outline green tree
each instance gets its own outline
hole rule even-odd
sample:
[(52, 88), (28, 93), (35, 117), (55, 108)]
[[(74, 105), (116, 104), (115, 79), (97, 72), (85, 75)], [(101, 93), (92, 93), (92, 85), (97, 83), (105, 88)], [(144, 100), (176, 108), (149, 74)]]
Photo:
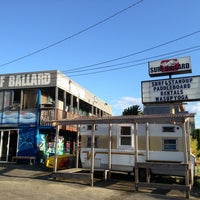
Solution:
[(124, 110), (122, 113), (123, 116), (128, 115), (137, 115), (142, 114), (142, 111), (139, 105), (134, 105), (125, 109)]
[(198, 146), (198, 150), (200, 150), (200, 129), (194, 129), (194, 133), (193, 138), (197, 140)]

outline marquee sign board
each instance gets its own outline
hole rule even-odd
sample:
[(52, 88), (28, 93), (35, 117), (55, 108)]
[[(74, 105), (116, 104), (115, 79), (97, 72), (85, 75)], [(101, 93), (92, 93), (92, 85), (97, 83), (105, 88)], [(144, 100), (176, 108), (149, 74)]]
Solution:
[(163, 79), (151, 81), (144, 81), (141, 83), (142, 93), (142, 100), (143, 104), (150, 103), (165, 103), (180, 102), (195, 101), (200, 100), (200, 76), (190, 76), (192, 77), (187, 77), (168, 79)]
[(149, 69), (149, 76), (153, 77), (158, 76), (163, 76), (167, 75), (176, 74), (190, 73), (192, 72), (191, 67), (191, 63), (189, 55), (188, 57), (176, 58), (171, 59), (159, 60), (151, 62), (148, 63)]

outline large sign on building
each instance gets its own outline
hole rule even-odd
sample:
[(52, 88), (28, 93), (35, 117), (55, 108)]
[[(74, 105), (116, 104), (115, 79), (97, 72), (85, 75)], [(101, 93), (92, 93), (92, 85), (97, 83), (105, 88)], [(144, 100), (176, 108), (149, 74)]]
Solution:
[(51, 70), (53, 71), (35, 72), (24, 73), (12, 74), (1, 74), (0, 77), (0, 88), (3, 89), (11, 89), (24, 88), (43, 87), (54, 85), (55, 85), (56, 81), (56, 75), (57, 71), (53, 70), (55, 71)]
[(163, 79), (151, 81), (144, 81), (141, 83), (142, 93), (142, 100), (143, 104), (148, 103), (157, 103), (176, 102), (180, 102), (195, 101), (200, 100), (200, 76), (192, 76), (190, 77), (175, 78), (169, 79)]
[(171, 59), (159, 60), (151, 62), (148, 63), (149, 69), (149, 76), (153, 77), (158, 76), (163, 76), (167, 75), (176, 74), (191, 73), (191, 64), (190, 57), (184, 57), (180, 58), (175, 58)]

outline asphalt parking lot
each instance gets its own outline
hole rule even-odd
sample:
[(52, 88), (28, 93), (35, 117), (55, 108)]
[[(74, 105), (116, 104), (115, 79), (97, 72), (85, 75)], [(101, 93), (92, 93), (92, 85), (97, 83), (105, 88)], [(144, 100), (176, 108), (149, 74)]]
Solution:
[[(69, 180), (57, 181), (52, 179), (52, 171), (42, 167), (26, 165), (18, 164), (4, 164), (0, 163), (0, 199), (3, 200), (13, 199), (18, 200), (23, 200), (27, 199), (32, 200), (54, 200), (58, 199), (83, 200), (88, 200), (92, 199), (99, 200), (130, 200), (128, 199), (135, 200), (153, 200), (164, 199), (162, 200), (185, 199), (185, 194), (179, 191), (155, 190), (144, 190), (137, 192), (135, 191), (133, 179), (130, 176), (129, 178), (117, 175), (107, 182), (103, 181), (99, 176), (95, 177), (94, 187), (89, 186), (89, 184), (83, 181), (71, 179)], [(192, 190), (190, 199), (200, 199), (200, 192), (199, 188), (195, 188)]]

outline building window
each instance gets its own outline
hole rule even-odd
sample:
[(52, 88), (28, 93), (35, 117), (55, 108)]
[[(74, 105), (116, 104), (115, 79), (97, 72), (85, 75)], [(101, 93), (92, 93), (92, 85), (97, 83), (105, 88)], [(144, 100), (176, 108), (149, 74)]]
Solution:
[(14, 95), (13, 99), (13, 103), (16, 103), (20, 105), (21, 99), (21, 90), (14, 90), (14, 94), (12, 95)]
[(122, 126), (120, 132), (120, 145), (123, 146), (132, 146), (132, 142), (131, 127), (129, 126)]
[(13, 90), (13, 100), (11, 108), (12, 111), (16, 111), (20, 109), (21, 99), (21, 90), (20, 90), (16, 89), (18, 90)]
[(177, 151), (177, 139), (163, 139), (163, 150), (166, 151)]
[(23, 90), (23, 100), (22, 109), (24, 109), (37, 108), (37, 97), (38, 99), (37, 90), (35, 89), (31, 89), (27, 90)]

